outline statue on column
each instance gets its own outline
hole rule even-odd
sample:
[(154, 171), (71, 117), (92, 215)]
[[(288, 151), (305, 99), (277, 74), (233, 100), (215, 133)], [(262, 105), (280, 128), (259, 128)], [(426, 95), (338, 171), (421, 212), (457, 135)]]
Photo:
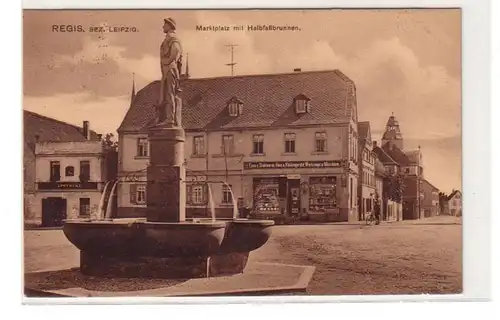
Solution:
[(181, 108), (182, 103), (179, 94), (181, 90), (179, 82), (182, 68), (182, 49), (180, 41), (175, 33), (176, 27), (175, 21), (171, 18), (166, 18), (164, 22), (163, 30), (166, 36), (160, 47), (160, 61), (162, 77), (161, 80), (160, 97), (158, 103), (157, 113), (158, 117), (158, 123), (176, 126), (181, 126)]

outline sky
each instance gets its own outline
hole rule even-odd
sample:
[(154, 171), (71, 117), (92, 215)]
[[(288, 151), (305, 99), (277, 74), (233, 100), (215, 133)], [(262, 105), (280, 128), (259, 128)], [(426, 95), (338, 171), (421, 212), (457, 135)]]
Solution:
[[(225, 11), (215, 10), (165, 11), (159, 10), (23, 11), (23, 59), (24, 109), (78, 125), (88, 119), (93, 130), (104, 133), (116, 131), (129, 107), (133, 76), (137, 90), (160, 78), (159, 47), (164, 37), (162, 30), (163, 18), (172, 17), (176, 21), (184, 52), (189, 55), (189, 71), (192, 78), (227, 76), (231, 74), (229, 44), (237, 44), (234, 49), (235, 75), (292, 72), (296, 67), (306, 71), (339, 69), (356, 83), (359, 121), (370, 121), (372, 138), (379, 141), (388, 118), (393, 113), (399, 122), (407, 150), (422, 147), (425, 178), (447, 194), (453, 189), (461, 189), (461, 11), (456, 9), (394, 10), (237, 10)], [(296, 31), (247, 31), (245, 26), (262, 24), (298, 26)], [(195, 26), (244, 26), (246, 31), (198, 31)], [(136, 28), (136, 32), (90, 32), (90, 28), (101, 26)], [(85, 32), (56, 32), (53, 27), (62, 25), (81, 26)]]

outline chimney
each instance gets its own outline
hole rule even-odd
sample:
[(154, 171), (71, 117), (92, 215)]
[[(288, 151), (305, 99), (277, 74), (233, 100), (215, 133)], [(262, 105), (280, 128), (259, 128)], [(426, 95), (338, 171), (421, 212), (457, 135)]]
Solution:
[(297, 72), (301, 72), (302, 71), (301, 68), (296, 68), (292, 71)]
[(83, 134), (86, 140), (90, 140), (90, 134), (89, 121), (83, 121)]

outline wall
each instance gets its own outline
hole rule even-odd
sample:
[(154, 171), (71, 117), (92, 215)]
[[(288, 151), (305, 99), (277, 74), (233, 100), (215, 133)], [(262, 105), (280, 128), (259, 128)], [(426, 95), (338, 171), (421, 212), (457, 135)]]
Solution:
[(34, 202), (35, 219), (41, 223), (42, 215), (42, 200), (51, 197), (59, 197), (63, 198), (67, 200), (66, 211), (67, 209), (67, 219), (75, 219), (79, 218), (79, 198), (90, 198), (91, 218), (95, 219), (99, 218), (99, 212), (98, 210), (101, 197), (101, 192), (97, 191), (74, 191), (58, 192), (54, 191), (52, 192), (38, 192), (35, 197)]
[[(186, 132), (185, 154), (188, 170), (205, 170), (207, 165), (206, 157), (200, 156), (193, 156), (193, 137), (200, 135), (205, 136), (205, 150), (209, 155), (208, 164), (210, 170), (225, 171), (227, 162), (228, 170), (241, 170), (243, 161), (285, 161), (326, 160), (347, 158), (347, 127), (337, 126), (327, 127), (323, 126), (305, 128), (253, 130), (249, 129), (238, 131), (225, 131), (205, 133), (201, 132)], [(119, 155), (120, 171), (135, 171), (145, 169), (148, 164), (148, 157), (137, 157), (137, 139), (141, 137), (147, 138), (147, 134), (120, 134), (121, 139)], [(315, 132), (327, 132), (327, 148), (325, 153), (314, 153), (315, 139)], [(234, 135), (234, 154), (224, 157), (222, 150), (222, 135)], [(296, 154), (285, 154), (285, 144), (284, 133), (296, 133)], [(253, 155), (253, 134), (264, 134), (264, 155)]]
[[(85, 142), (66, 142), (62, 143), (54, 142), (45, 142), (36, 144), (35, 152), (36, 156), (35, 165), (36, 167), (35, 182), (45, 182), (50, 181), (50, 161), (60, 161), (61, 174), (60, 182), (75, 182), (79, 181), (80, 169), (80, 161), (90, 161), (90, 181), (97, 182), (103, 181), (102, 172), (103, 174), (103, 159), (101, 142), (97, 141), (87, 141)], [(74, 176), (65, 176), (65, 168), (68, 166), (74, 166)]]
[(455, 215), (453, 216), (461, 215), (462, 213), (462, 198), (460, 193), (456, 193), (453, 197), (453, 198), (448, 201), (449, 211), (450, 215)]
[(422, 189), (424, 194), (422, 202), (424, 213), (424, 217), (430, 217), (435, 216), (439, 214), (439, 190), (434, 187), (424, 180), (422, 184)]
[[(349, 132), (346, 124), (345, 126), (316, 127), (285, 129), (248, 130), (216, 132), (186, 132), (186, 142), (184, 147), (188, 177), (198, 176), (211, 181), (228, 181), (233, 187), (235, 198), (244, 197), (246, 203), (250, 208), (253, 204), (253, 177), (268, 176), (279, 176), (285, 174), (299, 174), (304, 181), (311, 175), (337, 175), (340, 185), (340, 177), (344, 175), (345, 167), (308, 169), (295, 168), (281, 169), (244, 169), (244, 162), (308, 161), (347, 160), (349, 153)], [(136, 172), (132, 175), (141, 183), (145, 183), (146, 179), (145, 172), (149, 161), (148, 157), (137, 157), (137, 138), (148, 136), (144, 134), (123, 134), (119, 135), (119, 174), (120, 178), (129, 177), (131, 172)], [(119, 216), (145, 216), (146, 205), (135, 205), (130, 203), (130, 182), (123, 182), (118, 189), (118, 198)], [(345, 179), (346, 186), (338, 189), (339, 204), (341, 208), (343, 221), (347, 221), (349, 216), (356, 211), (357, 181), (357, 164), (354, 164), (351, 176), (353, 180), (353, 202), (351, 208), (347, 191), (350, 186), (350, 179)], [(218, 216), (232, 214), (232, 209), (230, 205), (222, 204), (222, 183), (212, 183), (212, 191)], [(193, 138), (199, 135), (205, 136), (205, 151), (209, 156), (193, 156)], [(234, 154), (224, 157), (222, 153), (222, 137), (226, 134), (234, 135)], [(284, 134), (292, 132), (296, 134), (296, 154), (284, 154), (285, 143)], [(316, 153), (314, 149), (316, 132), (327, 132), (327, 143), (326, 152)], [(253, 134), (264, 134), (264, 155), (253, 155)], [(187, 215), (206, 215), (206, 205), (201, 206), (189, 206)], [(307, 197), (302, 200), (307, 202)]]

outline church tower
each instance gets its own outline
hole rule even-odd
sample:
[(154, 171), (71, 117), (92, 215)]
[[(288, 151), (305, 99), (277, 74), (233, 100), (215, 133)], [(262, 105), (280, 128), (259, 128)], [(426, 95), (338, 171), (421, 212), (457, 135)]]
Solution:
[(393, 145), (402, 150), (403, 150), (403, 139), (402, 135), (400, 131), (399, 123), (394, 116), (393, 112), (387, 122), (385, 131), (382, 138), (382, 145), (385, 145), (386, 143), (390, 143), (391, 147)]

